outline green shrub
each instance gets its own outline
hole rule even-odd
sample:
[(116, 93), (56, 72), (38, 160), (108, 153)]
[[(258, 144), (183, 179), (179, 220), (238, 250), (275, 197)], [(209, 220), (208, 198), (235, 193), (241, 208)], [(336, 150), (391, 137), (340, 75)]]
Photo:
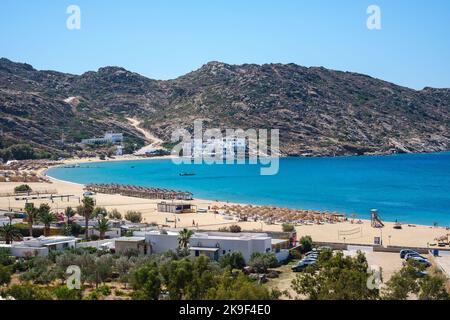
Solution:
[(15, 258), (12, 256), (11, 255), (10, 250), (7, 248), (0, 248), (0, 265), (3, 266), (9, 266), (15, 263)]
[(29, 185), (25, 184), (18, 186), (14, 188), (15, 193), (20, 193), (31, 192), (32, 190), (32, 189)]
[(253, 254), (252, 254), (251, 258), (248, 264), (258, 273), (266, 273), (269, 268), (275, 268), (279, 265), (278, 261), (273, 253), (255, 253)]
[(233, 253), (228, 253), (220, 257), (219, 262), (220, 266), (223, 268), (230, 267), (233, 269), (242, 269), (246, 266), (245, 260), (241, 252), (231, 252)]
[(11, 281), (11, 272), (10, 267), (8, 267), (0, 265), (0, 286), (5, 285), (9, 285), (9, 284)]
[(142, 220), (142, 213), (137, 211), (128, 211), (125, 216), (125, 219), (133, 223), (140, 223)]
[(12, 297), (16, 300), (53, 300), (53, 297), (50, 291), (35, 285), (31, 284), (15, 284), (5, 291), (6, 295)]
[(232, 225), (229, 227), (229, 231), (232, 233), (240, 233), (241, 231), (241, 227), (237, 225)]
[(116, 209), (112, 209), (109, 213), (108, 215), (110, 219), (121, 220), (122, 218), (122, 216), (120, 212)]
[(81, 290), (74, 289), (70, 289), (65, 285), (61, 286), (60, 286), (53, 289), (53, 293), (55, 296), (57, 300), (80, 300), (82, 299), (82, 295)]
[(312, 249), (313, 242), (311, 237), (309, 236), (304, 236), (300, 238), (301, 249), (302, 253), (305, 253), (311, 251)]
[(295, 229), (294, 225), (288, 223), (284, 223), (283, 222), (282, 227), (283, 232), (293, 232)]

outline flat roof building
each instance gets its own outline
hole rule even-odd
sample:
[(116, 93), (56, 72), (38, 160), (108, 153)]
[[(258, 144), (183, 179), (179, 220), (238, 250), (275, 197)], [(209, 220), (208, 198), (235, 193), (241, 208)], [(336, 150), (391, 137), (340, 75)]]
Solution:
[(179, 214), (184, 213), (195, 213), (197, 209), (197, 206), (190, 204), (178, 202), (161, 202), (157, 204), (157, 210), (160, 212)]

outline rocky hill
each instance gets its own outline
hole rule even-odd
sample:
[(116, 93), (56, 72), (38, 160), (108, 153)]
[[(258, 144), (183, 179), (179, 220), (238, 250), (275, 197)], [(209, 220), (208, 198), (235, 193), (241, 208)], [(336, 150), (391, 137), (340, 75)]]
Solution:
[(75, 142), (85, 137), (103, 134), (105, 130), (123, 131), (126, 137), (135, 143), (143, 143), (143, 135), (127, 122), (126, 117), (133, 117), (142, 120), (146, 129), (168, 141), (173, 130), (180, 127), (191, 128), (195, 119), (204, 119), (205, 127), (222, 128), (255, 128), (280, 129), (282, 153), (289, 155), (340, 155), (403, 152), (426, 152), (450, 150), (450, 89), (438, 89), (428, 88), (418, 91), (359, 74), (329, 70), (322, 68), (307, 68), (292, 64), (242, 65), (229, 65), (218, 62), (211, 62), (197, 70), (173, 80), (163, 81), (153, 80), (118, 67), (107, 67), (78, 76), (50, 71), (38, 71), (26, 64), (16, 63), (0, 58), (0, 127), (3, 131), (3, 136), (16, 139), (21, 142), (31, 142), (34, 146), (54, 153), (62, 148), (55, 140), (59, 139), (63, 131), (68, 142)]

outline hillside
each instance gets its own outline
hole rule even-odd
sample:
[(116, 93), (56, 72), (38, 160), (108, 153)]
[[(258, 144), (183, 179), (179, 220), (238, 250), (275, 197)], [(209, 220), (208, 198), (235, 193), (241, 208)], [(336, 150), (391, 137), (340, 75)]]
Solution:
[[(341, 155), (404, 152), (428, 152), (450, 150), (450, 89), (437, 89), (427, 88), (417, 91), (359, 74), (329, 70), (322, 68), (307, 68), (292, 64), (244, 65), (229, 65), (218, 62), (211, 62), (197, 70), (173, 80), (165, 81), (153, 80), (118, 67), (107, 67), (78, 76), (50, 71), (39, 71), (26, 64), (16, 63), (0, 58), (0, 127), (3, 131), (3, 137), (32, 143), (34, 147), (56, 153), (62, 148), (56, 141), (63, 131), (67, 142), (76, 142), (85, 137), (103, 134), (105, 130), (123, 131), (128, 139), (134, 143), (143, 144), (144, 136), (127, 121), (126, 116), (142, 120), (146, 128), (157, 136), (167, 141), (175, 127), (192, 127), (194, 119), (205, 119), (205, 127), (238, 128), (256, 128), (281, 129), (281, 149), (284, 154)], [(66, 147), (66, 152), (74, 152)]]

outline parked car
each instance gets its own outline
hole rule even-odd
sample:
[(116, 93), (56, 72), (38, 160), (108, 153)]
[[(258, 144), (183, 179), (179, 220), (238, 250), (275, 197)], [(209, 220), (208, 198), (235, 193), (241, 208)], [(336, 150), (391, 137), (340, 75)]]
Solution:
[(317, 257), (307, 257), (303, 259), (299, 262), (308, 261), (312, 261), (317, 262)]
[(423, 265), (427, 268), (431, 266), (432, 265), (428, 259), (426, 259), (419, 257), (411, 257), (406, 260), (413, 260)]
[(314, 260), (301, 260), (296, 266), (292, 267), (292, 271), (295, 272), (300, 272), (307, 268), (308, 266), (312, 266), (316, 264), (316, 261)]
[(400, 258), (403, 259), (404, 259), (406, 255), (410, 253), (414, 253), (418, 254), (417, 252), (411, 249), (402, 249), (400, 252)]
[(428, 273), (423, 271), (417, 270), (416, 269), (416, 273), (417, 277), (422, 278), (426, 277), (427, 275), (428, 277)]
[(322, 247), (318, 247), (317, 250), (318, 251), (320, 251), (318, 252), (328, 250), (332, 251), (333, 249), (331, 247), (327, 246), (320, 246)]
[(427, 258), (417, 253), (409, 253), (405, 255), (405, 259), (408, 260), (410, 258), (414, 257), (418, 257), (423, 259), (427, 259)]
[(319, 252), (315, 251), (310, 251), (306, 253), (305, 256), (305, 257), (314, 256), (319, 256)]

